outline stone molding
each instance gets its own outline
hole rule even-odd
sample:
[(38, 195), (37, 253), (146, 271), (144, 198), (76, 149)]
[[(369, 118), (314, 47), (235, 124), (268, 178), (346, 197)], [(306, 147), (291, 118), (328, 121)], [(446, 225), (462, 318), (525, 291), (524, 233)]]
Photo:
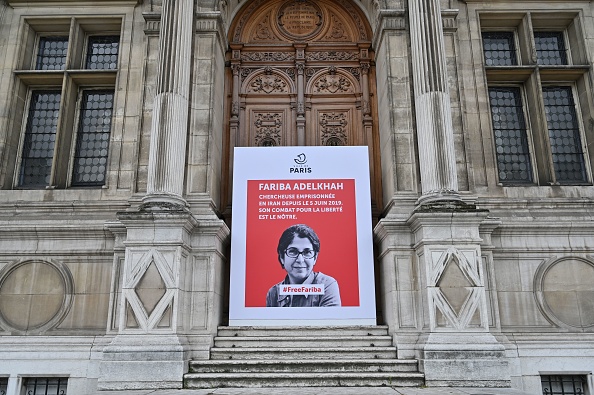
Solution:
[[(60, 285), (62, 289), (61, 295), (61, 301), (57, 307), (56, 311), (46, 321), (32, 327), (20, 327), (7, 319), (6, 313), (2, 311), (2, 307), (0, 304), (0, 327), (14, 334), (23, 334), (32, 335), (41, 334), (55, 328), (64, 320), (72, 305), (74, 293), (74, 281), (71, 273), (68, 267), (64, 264), (58, 261), (52, 260), (29, 259), (27, 260), (20, 260), (7, 265), (0, 271), (0, 292), (11, 275), (27, 266), (33, 266), (33, 270), (36, 265), (47, 265), (52, 269), (59, 278), (60, 284), (50, 284), (54, 290), (56, 285)], [(46, 281), (50, 281), (46, 278), (37, 278), (33, 276), (29, 279), (31, 285), (40, 284)], [(5, 297), (14, 297), (19, 295), (14, 294), (12, 295), (5, 295)], [(60, 296), (56, 294), (52, 294), (52, 296)]]
[[(594, 259), (586, 257), (568, 255), (566, 256), (553, 256), (540, 264), (535, 274), (533, 282), (534, 291), (538, 307), (547, 320), (557, 327), (572, 331), (592, 330), (594, 326), (594, 320), (591, 319), (591, 313), (583, 311), (584, 305), (580, 306), (580, 299), (585, 300), (594, 293)], [(556, 281), (562, 283), (557, 286), (561, 289), (549, 289), (546, 282), (547, 276), (551, 270), (558, 265), (562, 265), (567, 262), (587, 265), (584, 267), (589, 269), (589, 273), (584, 273), (578, 278), (573, 278), (574, 282), (583, 282), (580, 284), (574, 284), (563, 286), (563, 279), (559, 279), (560, 273), (555, 274)], [(557, 300), (563, 300), (563, 309), (559, 306), (551, 306), (551, 297), (547, 298), (547, 294), (555, 294)], [(576, 324), (577, 319), (572, 315), (572, 307), (575, 307), (575, 312), (582, 317), (579, 318), (580, 324)], [(570, 273), (574, 273), (575, 270), (567, 270), (561, 272)], [(575, 304), (571, 303), (573, 300)]]

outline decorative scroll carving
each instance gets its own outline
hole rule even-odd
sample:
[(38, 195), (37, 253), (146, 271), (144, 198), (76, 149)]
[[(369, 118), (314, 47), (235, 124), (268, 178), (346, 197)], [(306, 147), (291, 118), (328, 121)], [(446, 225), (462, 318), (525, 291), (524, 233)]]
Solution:
[(305, 74), (306, 80), (308, 80), (316, 73), (317, 69), (315, 68), (306, 68), (305, 70)]
[(288, 84), (281, 78), (275, 75), (260, 75), (256, 77), (251, 81), (249, 85), (248, 92), (253, 93), (288, 93)]
[(244, 79), (250, 75), (253, 72), (259, 69), (253, 68), (241, 68), (241, 72), (240, 74), (242, 79)]
[(360, 81), (360, 75), (361, 73), (359, 68), (348, 68), (347, 70), (358, 80)]
[(342, 22), (332, 13), (331, 18), (331, 25), (329, 31), (324, 38), (324, 40), (335, 41), (344, 41), (348, 39), (346, 34), (346, 30)]
[(330, 113), (322, 113), (320, 117), (321, 135), (321, 144), (326, 146), (330, 145), (334, 146), (338, 145), (342, 146), (347, 144), (347, 128), (348, 124), (347, 119), (347, 113), (343, 112), (334, 112)]
[(339, 74), (338, 75), (329, 73), (323, 76), (314, 83), (315, 90), (316, 93), (329, 93), (333, 94), (338, 93), (349, 93), (353, 92), (353, 87), (351, 83), (348, 79), (343, 76)]
[(285, 68), (279, 69), (283, 72), (290, 78), (294, 81), (296, 81), (296, 73), (294, 68), (290, 67), (289, 68)]
[(306, 58), (309, 61), (340, 61), (359, 60), (359, 55), (357, 52), (339, 51), (325, 51), (321, 52), (313, 52), (307, 53)]
[(364, 40), (368, 39), (366, 30), (365, 25), (359, 14), (353, 6), (350, 1), (346, 0), (338, 0), (337, 2), (345, 8), (349, 14), (353, 19), (359, 31), (359, 39)]
[(252, 2), (251, 2), (239, 21), (239, 22), (233, 36), (233, 40), (236, 42), (240, 42), (241, 34), (247, 21), (251, 19), (252, 14), (258, 7), (264, 3), (270, 0), (257, 0)]
[(270, 18), (267, 14), (258, 24), (254, 32), (252, 39), (254, 41), (279, 41), (279, 38), (274, 35), (272, 29), (270, 25)]
[(242, 61), (267, 62), (282, 61), (292, 61), (296, 59), (294, 53), (280, 52), (249, 52), (247, 53), (243, 52), (241, 58)]
[(282, 122), (282, 113), (256, 113), (254, 125), (256, 127), (255, 142), (257, 146), (279, 146), (281, 142)]
[[(265, 40), (282, 41), (285, 40), (277, 36), (278, 31), (289, 39), (306, 40), (310, 39), (317, 35), (323, 27), (324, 21), (334, 22), (332, 17), (324, 16), (328, 9), (327, 4), (304, 0), (296, 0), (283, 2), (277, 14), (272, 14), (271, 9), (267, 6), (272, 0), (254, 0), (247, 5), (232, 33), (232, 42), (249, 41), (253, 39), (261, 41)], [(337, 25), (327, 29), (329, 35), (323, 41), (333, 40), (340, 41), (346, 40), (361, 41), (369, 41), (369, 34), (361, 13), (352, 4), (350, 0), (335, 0), (348, 14), (348, 18), (346, 15), (340, 16), (336, 14)], [(259, 16), (259, 12), (266, 12), (266, 22), (263, 18), (254, 25), (254, 19)], [(248, 37), (244, 35), (248, 30), (253, 37)], [(339, 34), (341, 30), (346, 38)], [(276, 22), (276, 26), (271, 25)]]

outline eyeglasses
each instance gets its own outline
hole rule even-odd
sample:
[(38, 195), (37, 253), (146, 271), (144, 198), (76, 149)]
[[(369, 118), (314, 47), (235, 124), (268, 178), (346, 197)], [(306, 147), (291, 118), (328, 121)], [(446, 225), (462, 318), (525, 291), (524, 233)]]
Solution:
[(307, 249), (300, 251), (296, 248), (289, 248), (285, 250), (285, 254), (290, 258), (295, 258), (295, 259), (300, 255), (302, 255), (304, 259), (310, 259), (314, 257), (316, 253), (313, 250)]

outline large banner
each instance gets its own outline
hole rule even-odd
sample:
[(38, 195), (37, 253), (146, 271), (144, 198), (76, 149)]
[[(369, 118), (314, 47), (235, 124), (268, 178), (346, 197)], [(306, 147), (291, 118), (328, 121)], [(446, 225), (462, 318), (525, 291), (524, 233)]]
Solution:
[(234, 157), (230, 300), (230, 326), (289, 325), (375, 325), (375, 302), (368, 153), (367, 147), (262, 147), (258, 148), (235, 148)]

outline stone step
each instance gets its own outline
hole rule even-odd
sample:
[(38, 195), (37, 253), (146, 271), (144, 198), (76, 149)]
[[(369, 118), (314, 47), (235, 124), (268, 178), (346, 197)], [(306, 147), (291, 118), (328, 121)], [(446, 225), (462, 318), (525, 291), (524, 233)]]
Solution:
[(418, 368), (418, 364), (416, 360), (381, 359), (367, 360), (338, 360), (334, 359), (304, 360), (254, 360), (190, 361), (189, 369), (190, 373), (246, 373), (254, 372), (281, 373), (306, 373), (355, 372), (417, 372)]
[(388, 336), (388, 326), (337, 326), (307, 327), (257, 327), (251, 326), (233, 327), (222, 326), (218, 328), (218, 336), (223, 337), (283, 337), (306, 336), (317, 336), (336, 337), (337, 335), (344, 336)]
[(219, 348), (244, 347), (280, 347), (287, 348), (318, 347), (388, 347), (392, 346), (392, 338), (389, 336), (355, 336), (351, 335), (319, 336), (315, 335), (313, 336), (285, 336), (281, 337), (275, 336), (256, 336), (248, 337), (242, 336), (226, 337), (215, 336), (214, 343), (215, 347)]
[(302, 373), (288, 372), (290, 373), (216, 373), (212, 374), (196, 373), (189, 373), (185, 375), (184, 388), (195, 389), (232, 387), (247, 388), (282, 387), (332, 387), (383, 386), (416, 387), (424, 384), (424, 377), (422, 373), (404, 372), (377, 372), (373, 373), (365, 372), (342, 372), (320, 373), (316, 372)]
[(329, 347), (325, 348), (303, 347), (297, 350), (293, 347), (239, 347), (223, 348), (215, 347), (211, 349), (210, 360), (245, 359), (275, 359), (280, 360), (300, 358), (301, 359), (377, 359), (397, 359), (396, 351), (396, 347)]

